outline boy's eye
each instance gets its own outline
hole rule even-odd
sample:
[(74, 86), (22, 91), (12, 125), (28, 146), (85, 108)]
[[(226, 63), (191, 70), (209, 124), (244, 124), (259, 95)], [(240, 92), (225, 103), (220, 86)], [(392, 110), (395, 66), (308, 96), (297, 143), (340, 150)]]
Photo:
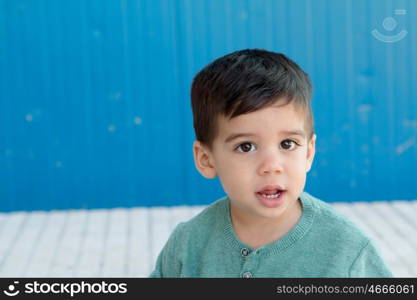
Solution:
[[(241, 144), (236, 148), (239, 152), (250, 152), (250, 151), (252, 148), (253, 144), (248, 142), (245, 142)], [(240, 148), (241, 150), (241, 151), (239, 150)]]
[(299, 146), (299, 144), (292, 140), (288, 139), (287, 139), (283, 141), (282, 141), (280, 145), (282, 149), (287, 150), (293, 150), (297, 147), (295, 146)]

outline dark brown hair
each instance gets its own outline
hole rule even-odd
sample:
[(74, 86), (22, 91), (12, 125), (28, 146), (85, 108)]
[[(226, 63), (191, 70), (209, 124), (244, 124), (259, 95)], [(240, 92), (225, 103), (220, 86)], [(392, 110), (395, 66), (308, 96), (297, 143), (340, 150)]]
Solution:
[(213, 61), (196, 74), (193, 80), (191, 90), (191, 98), (196, 139), (211, 149), (213, 141), (217, 134), (217, 119), (220, 114), (229, 119), (273, 105), (279, 99), (285, 99), (283, 105), (294, 101), (296, 108), (302, 108), (306, 115), (306, 122), (308, 133), (308, 138), (312, 137), (314, 132), (313, 125), (313, 117), (311, 103), (312, 86), (308, 75), (293, 61), (284, 55), (260, 49), (245, 49), (228, 54)]

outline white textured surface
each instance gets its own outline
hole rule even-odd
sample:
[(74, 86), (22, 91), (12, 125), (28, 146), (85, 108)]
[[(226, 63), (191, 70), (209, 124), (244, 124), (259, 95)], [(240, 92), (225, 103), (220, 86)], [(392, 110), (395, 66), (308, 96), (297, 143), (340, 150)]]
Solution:
[[(201, 211), (205, 206), (178, 207), (134, 208), (129, 209), (121, 208), (102, 210), (85, 210), (18, 212), (0, 214), (0, 277), (146, 277), (151, 271), (158, 255), (173, 229), (179, 222), (187, 220)], [(332, 204), (337, 210), (344, 214), (361, 228), (373, 239), (381, 254), (396, 277), (417, 277), (417, 201), (393, 201), (389, 202), (376, 202), (336, 203)]]

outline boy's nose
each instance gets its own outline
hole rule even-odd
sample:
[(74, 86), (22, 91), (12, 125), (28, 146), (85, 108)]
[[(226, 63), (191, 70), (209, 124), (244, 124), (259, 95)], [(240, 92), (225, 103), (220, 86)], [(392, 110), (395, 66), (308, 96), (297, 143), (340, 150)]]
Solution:
[(276, 155), (270, 155), (264, 158), (259, 168), (259, 171), (260, 175), (269, 174), (279, 174), (283, 172), (283, 166), (281, 161), (278, 155), (274, 154)]

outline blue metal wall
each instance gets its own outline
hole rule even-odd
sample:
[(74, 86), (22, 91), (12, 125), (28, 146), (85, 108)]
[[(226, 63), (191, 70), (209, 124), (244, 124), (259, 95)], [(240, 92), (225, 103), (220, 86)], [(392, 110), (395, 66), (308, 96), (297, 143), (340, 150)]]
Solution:
[[(285, 53), (301, 65), (312, 77), (314, 84), (314, 106), (318, 139), (316, 160), (308, 179), (306, 190), (327, 201), (367, 201), (417, 198), (417, 1), (329, 1), (246, 1), (92, 0), (0, 0), (0, 211), (20, 210), (194, 204), (206, 204), (224, 195), (218, 180), (206, 180), (195, 170), (192, 154), (193, 131), (189, 94), (190, 83), (194, 74), (213, 59), (232, 51), (244, 48), (262, 48)], [(371, 35), (374, 28), (383, 34), (394, 36), (404, 30), (408, 33), (402, 40), (392, 43), (382, 41)]]

